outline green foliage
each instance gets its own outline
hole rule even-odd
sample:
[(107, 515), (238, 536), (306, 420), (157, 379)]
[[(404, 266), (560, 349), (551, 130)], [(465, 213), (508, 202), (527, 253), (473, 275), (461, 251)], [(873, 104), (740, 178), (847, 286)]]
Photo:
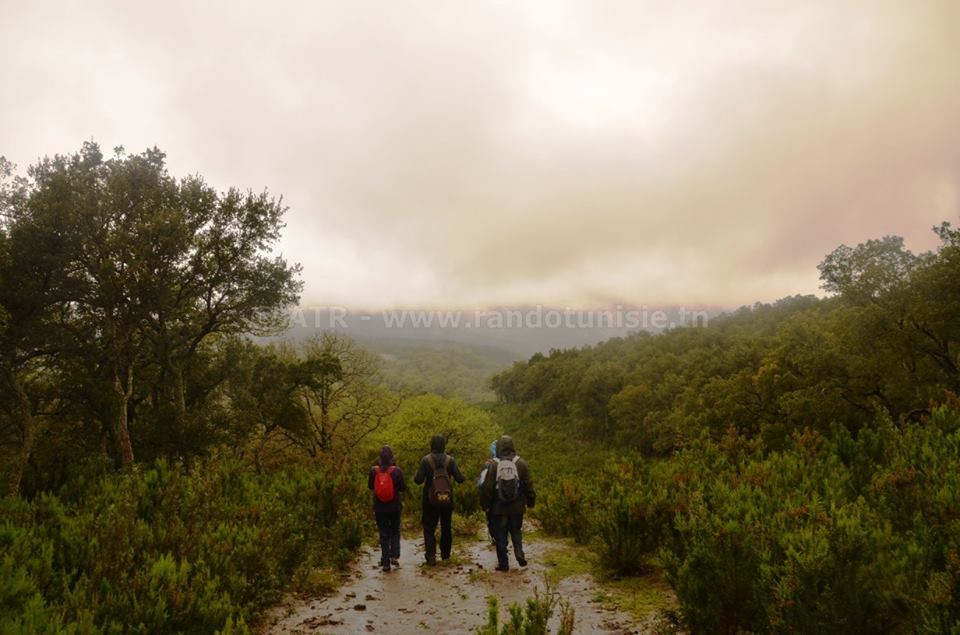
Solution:
[(31, 502), (6, 497), (0, 505), (0, 542), (4, 555), (0, 565), (0, 632), (149, 633), (218, 632), (247, 632), (246, 624), (259, 609), (276, 600), (281, 590), (297, 575), (320, 564), (342, 565), (359, 543), (361, 533), (355, 485), (321, 470), (289, 469), (270, 476), (250, 474), (240, 465), (224, 464), (193, 472), (161, 462), (150, 468), (96, 480), (79, 489), (66, 490), (59, 496), (44, 494)]
[(517, 360), (519, 355), (494, 347), (444, 341), (396, 339), (373, 337), (359, 339), (361, 344), (373, 352), (379, 354), (383, 362), (383, 372), (386, 383), (390, 388), (405, 394), (433, 393), (448, 398), (458, 398), (470, 403), (493, 400), (494, 395), (487, 384), (490, 376)]
[[(577, 350), (537, 355), (494, 378), (492, 385), (513, 415), (514, 436), (537, 439), (541, 463), (564, 467), (557, 478), (539, 479), (541, 505), (534, 512), (544, 528), (593, 544), (605, 568), (625, 574), (659, 562), (677, 597), (682, 621), (692, 632), (795, 632), (935, 633), (960, 631), (960, 408), (955, 395), (960, 383), (957, 352), (960, 341), (960, 232), (945, 224), (936, 229), (942, 244), (936, 251), (917, 255), (908, 252), (899, 238), (888, 238), (834, 251), (821, 264), (822, 278), (833, 299), (795, 298), (741, 310), (700, 329), (676, 329), (657, 337), (639, 335)], [(611, 461), (598, 462), (583, 445), (600, 448)]]
[(551, 351), (549, 355), (536, 355), (493, 377), (491, 384), (500, 399), (541, 416), (560, 416), (576, 423), (576, 432), (582, 437), (636, 449), (649, 456), (667, 456), (707, 433), (716, 441), (732, 426), (744, 435), (762, 439), (767, 449), (785, 448), (792, 433), (811, 427), (825, 434), (835, 422), (855, 433), (879, 406), (888, 411), (894, 420), (914, 419), (948, 391), (960, 392), (960, 302), (960, 233), (947, 223), (936, 229), (942, 243), (936, 251), (913, 255), (896, 236), (873, 240), (853, 248), (842, 246), (826, 257), (820, 267), (824, 288), (836, 295), (823, 301), (813, 297), (786, 298), (770, 305), (758, 304), (712, 320), (707, 328), (675, 328), (657, 337), (642, 333), (575, 350)]
[(609, 465), (602, 475), (599, 495), (600, 505), (594, 520), (600, 547), (599, 552), (601, 565), (619, 574), (635, 574), (644, 570), (650, 557), (656, 552), (669, 530), (673, 514), (672, 503), (664, 485), (651, 477), (643, 463)]
[(562, 476), (558, 482), (541, 484), (538, 494), (540, 501), (532, 513), (545, 531), (573, 538), (578, 544), (585, 544), (590, 541), (596, 529), (595, 517), (598, 512), (599, 500), (586, 483)]
[(525, 605), (515, 604), (508, 607), (509, 620), (501, 626), (499, 618), (499, 602), (496, 596), (491, 596), (488, 600), (488, 623), (475, 631), (479, 635), (550, 635), (549, 622), (559, 605), (560, 611), (560, 622), (554, 635), (572, 635), (575, 623), (575, 611), (569, 603), (560, 599), (559, 595), (552, 591), (548, 582), (545, 590), (542, 594), (535, 588), (533, 597), (528, 598)]
[(607, 465), (595, 486), (582, 488), (578, 505), (589, 505), (595, 514), (580, 519), (589, 525), (603, 565), (621, 573), (637, 572), (656, 554), (679, 601), (683, 621), (693, 632), (948, 632), (960, 624), (960, 434), (960, 407), (949, 404), (936, 408), (926, 422), (898, 427), (882, 414), (855, 436), (840, 426), (827, 436), (811, 431), (794, 435), (782, 451), (766, 453), (732, 431), (718, 442), (702, 439), (671, 459)]
[[(271, 334), (285, 326), (287, 306), (296, 302), (303, 284), (296, 279), (300, 268), (270, 253), (278, 240), (285, 207), (267, 192), (217, 191), (197, 175), (179, 179), (168, 174), (164, 152), (154, 148), (129, 156), (120, 147), (107, 159), (96, 144), (87, 141), (79, 152), (42, 159), (28, 170), (29, 178), (0, 185), (0, 311), (10, 324), (0, 332), (0, 405), (17, 404), (17, 409), (0, 408), (0, 448), (18, 444), (19, 456), (11, 462), (10, 490), (30, 493), (63, 483), (61, 451), (46, 456), (35, 441), (40, 425), (55, 424), (58, 441), (89, 455), (91, 448), (114, 451), (118, 463), (129, 464), (142, 452), (142, 459), (203, 457), (223, 439), (212, 416), (220, 406), (215, 391), (226, 372), (219, 341), (241, 334)], [(34, 466), (33, 474), (25, 474), (27, 464)]]

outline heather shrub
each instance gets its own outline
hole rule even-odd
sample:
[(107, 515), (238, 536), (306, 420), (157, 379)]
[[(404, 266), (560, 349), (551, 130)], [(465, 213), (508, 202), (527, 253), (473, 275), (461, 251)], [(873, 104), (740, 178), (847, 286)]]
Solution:
[(0, 503), (0, 544), (5, 555), (0, 565), (0, 625), (2, 631), (102, 633), (244, 632), (256, 612), (279, 597), (280, 592), (303, 567), (342, 564), (359, 544), (363, 530), (356, 485), (321, 469), (292, 468), (269, 475), (251, 474), (238, 464), (211, 465), (194, 472), (160, 461), (152, 467), (89, 482), (84, 490), (64, 492), (64, 497), (44, 493), (31, 502), (7, 498)]
[(548, 532), (572, 538), (579, 544), (585, 544), (590, 541), (596, 530), (595, 516), (600, 503), (599, 492), (593, 483), (581, 479), (563, 478), (555, 483), (544, 480), (537, 482), (538, 504), (532, 511), (532, 516), (539, 522), (541, 527)]

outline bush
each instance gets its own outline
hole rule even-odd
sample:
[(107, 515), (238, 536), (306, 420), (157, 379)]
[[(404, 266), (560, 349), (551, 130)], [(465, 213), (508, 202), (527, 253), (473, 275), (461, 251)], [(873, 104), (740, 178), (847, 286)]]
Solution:
[(586, 481), (564, 478), (554, 485), (541, 481), (538, 491), (539, 502), (531, 513), (545, 531), (573, 538), (579, 545), (588, 543), (596, 531), (595, 517), (598, 509), (599, 497), (595, 488), (591, 490)]
[(960, 455), (960, 435), (956, 432), (960, 415), (940, 407), (928, 422), (899, 429), (883, 415), (855, 437), (840, 429), (829, 439), (810, 432), (797, 434), (783, 453), (726, 455), (720, 447), (709, 443), (689, 451), (672, 463), (692, 467), (700, 476), (699, 495), (677, 492), (679, 512), (665, 548), (668, 578), (677, 593), (686, 622), (693, 631), (889, 632), (949, 632), (960, 625), (960, 476), (956, 469)]
[(656, 552), (669, 531), (673, 518), (673, 510), (665, 487), (650, 475), (648, 465), (642, 462), (612, 464), (605, 469), (601, 481), (608, 484), (603, 495), (604, 503), (600, 505), (596, 523), (600, 548), (599, 552), (601, 565), (618, 574), (634, 574), (642, 572), (647, 566), (649, 558)]
[(354, 485), (320, 470), (292, 469), (271, 475), (249, 474), (239, 464), (216, 465), (195, 473), (160, 461), (151, 468), (89, 482), (84, 489), (63, 490), (62, 496), (45, 494), (30, 502), (7, 498), (0, 503), (0, 544), (5, 555), (0, 566), (0, 631), (102, 633), (247, 632), (246, 625), (259, 609), (276, 600), (284, 586), (307, 566), (342, 563), (359, 544), (362, 531)]
[(928, 420), (899, 427), (883, 414), (854, 434), (839, 426), (827, 435), (808, 430), (794, 434), (780, 452), (766, 452), (755, 442), (731, 433), (719, 441), (700, 439), (668, 460), (610, 463), (596, 478), (561, 481), (535, 510), (545, 529), (593, 541), (606, 568), (621, 573), (638, 573), (656, 553), (676, 594), (685, 626), (694, 632), (804, 632), (923, 633), (960, 632), (960, 444), (960, 409), (954, 405), (935, 408)]

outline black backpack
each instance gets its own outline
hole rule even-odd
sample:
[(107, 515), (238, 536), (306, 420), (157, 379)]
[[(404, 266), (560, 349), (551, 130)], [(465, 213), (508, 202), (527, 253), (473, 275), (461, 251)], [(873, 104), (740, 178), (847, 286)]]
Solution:
[(443, 508), (448, 508), (452, 506), (452, 484), (448, 472), (448, 468), (450, 461), (449, 455), (444, 455), (444, 460), (442, 465), (437, 466), (431, 453), (427, 460), (433, 470), (432, 483), (428, 490), (428, 500), (434, 507)]

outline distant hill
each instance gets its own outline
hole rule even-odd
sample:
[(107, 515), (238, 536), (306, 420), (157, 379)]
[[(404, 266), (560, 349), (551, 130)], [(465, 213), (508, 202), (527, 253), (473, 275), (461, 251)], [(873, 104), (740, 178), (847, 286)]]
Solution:
[[(600, 310), (575, 312), (556, 308), (528, 308), (491, 309), (480, 312), (416, 309), (350, 313), (326, 309), (296, 309), (291, 316), (291, 326), (280, 338), (297, 342), (325, 330), (336, 331), (352, 338), (369, 350), (381, 356), (387, 381), (391, 388), (411, 393), (430, 392), (474, 402), (494, 399), (494, 394), (487, 385), (491, 376), (536, 353), (594, 345), (610, 339), (643, 332), (656, 333), (675, 326), (691, 323), (696, 317), (678, 307)], [(710, 320), (721, 312), (717, 308), (699, 309), (699, 319)]]
[(447, 397), (458, 397), (469, 402), (487, 401), (494, 399), (494, 393), (488, 388), (488, 379), (496, 373), (504, 370), (517, 361), (523, 359), (523, 355), (495, 347), (440, 340), (425, 340), (360, 336), (355, 339), (363, 347), (379, 355), (383, 362), (383, 371), (387, 384), (393, 389), (407, 393), (431, 392)]

